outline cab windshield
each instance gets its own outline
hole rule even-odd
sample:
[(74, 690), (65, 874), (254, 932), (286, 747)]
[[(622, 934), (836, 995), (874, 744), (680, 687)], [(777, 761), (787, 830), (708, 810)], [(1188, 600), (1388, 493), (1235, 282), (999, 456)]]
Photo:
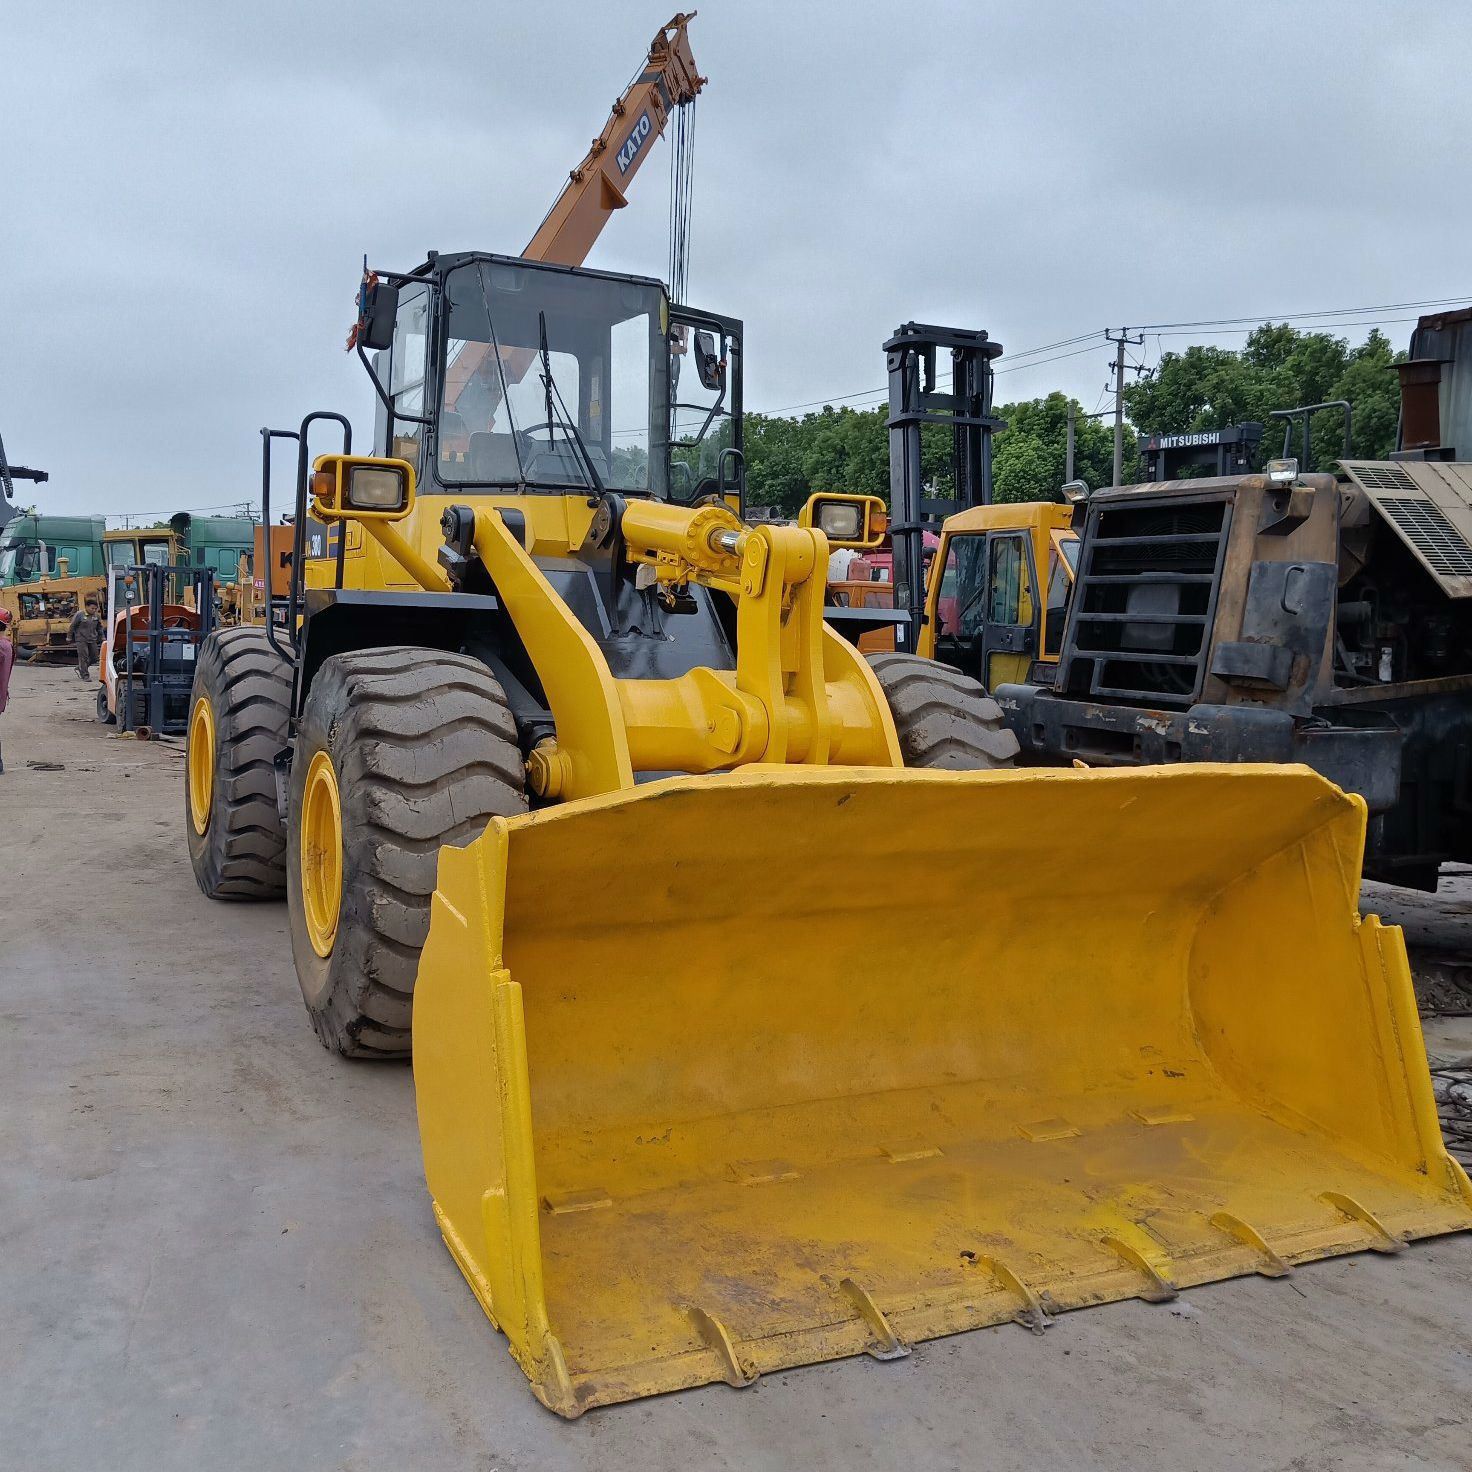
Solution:
[(668, 496), (669, 352), (665, 337), (667, 308), (662, 290), (654, 285), (554, 272), (522, 264), (482, 261), (456, 268), (446, 276), (447, 339), (438, 429), (438, 478), (447, 485), (525, 485), (555, 489), (608, 489)]

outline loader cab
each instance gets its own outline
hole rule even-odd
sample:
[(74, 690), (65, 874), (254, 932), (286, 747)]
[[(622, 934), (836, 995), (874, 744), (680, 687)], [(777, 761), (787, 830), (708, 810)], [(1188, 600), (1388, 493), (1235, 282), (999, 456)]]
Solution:
[(178, 559), (181, 554), (180, 546), (171, 530), (159, 529), (137, 529), (131, 530), (109, 531), (104, 538), (104, 551), (109, 573), (112, 569), (142, 564), (166, 564)]
[(745, 478), (741, 450), (741, 326), (731, 319), (671, 306), (660, 282), (489, 255), (437, 256), (410, 277), (394, 278), (391, 323), (380, 301), (374, 369), (380, 397), (375, 452), (411, 463), (422, 491), (433, 494), (507, 493), (593, 496), (604, 490), (689, 504), (712, 494), (739, 499)]
[(993, 690), (1000, 683), (1028, 680), (1050, 684), (1056, 669), (1077, 568), (1078, 544), (1071, 507), (1047, 503), (982, 506), (954, 515), (944, 523), (939, 550), (930, 565), (925, 623), (918, 652), (962, 670)]

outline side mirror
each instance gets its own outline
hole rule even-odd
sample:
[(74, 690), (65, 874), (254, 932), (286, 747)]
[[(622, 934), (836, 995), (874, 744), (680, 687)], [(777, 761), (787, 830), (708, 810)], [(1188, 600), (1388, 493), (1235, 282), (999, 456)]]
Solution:
[(326, 454), (317, 460), (311, 482), (313, 499), (312, 514), (323, 522), (346, 518), (387, 521), (403, 519), (412, 507), (415, 491), (413, 467), (404, 460)]
[(365, 281), (359, 293), (359, 316), (356, 334), (356, 343), (369, 351), (382, 351), (391, 349), (399, 299), (399, 288), (376, 279)]
[(804, 505), (798, 516), (798, 526), (822, 530), (831, 547), (844, 547), (856, 550), (871, 550), (881, 546), (888, 529), (888, 516), (882, 500), (876, 496), (829, 493), (814, 493)]
[(715, 392), (724, 390), (726, 379), (726, 365), (717, 355), (714, 336), (710, 331), (700, 330), (695, 333), (695, 361), (700, 382), (705, 389)]

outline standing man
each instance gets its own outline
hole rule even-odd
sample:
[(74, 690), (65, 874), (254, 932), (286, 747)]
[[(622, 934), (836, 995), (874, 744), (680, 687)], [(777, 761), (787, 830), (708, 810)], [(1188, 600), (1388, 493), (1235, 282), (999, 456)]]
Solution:
[(85, 681), (90, 679), (90, 665), (100, 659), (102, 631), (97, 600), (90, 596), (85, 603), (85, 609), (74, 614), (68, 629), (69, 637), (75, 644), (77, 656), (79, 678)]
[[(0, 607), (0, 714), (4, 713), (8, 700), (9, 686), (14, 657), (15, 648), (10, 611)], [(4, 772), (3, 755), (0, 755), (0, 773)]]

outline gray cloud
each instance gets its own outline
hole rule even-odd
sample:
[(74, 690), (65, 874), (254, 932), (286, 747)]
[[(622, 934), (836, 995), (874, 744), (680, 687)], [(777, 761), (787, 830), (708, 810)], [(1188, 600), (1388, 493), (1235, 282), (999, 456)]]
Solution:
[[(1469, 94), (1461, 66), (1472, 32), (1465, 6), (1376, 3), (883, 4), (710, 2), (691, 26), (694, 53), (712, 82), (699, 103), (691, 298), (748, 322), (748, 404), (766, 410), (880, 386), (882, 338), (907, 318), (987, 327), (1014, 351), (1110, 324), (1294, 311), (1467, 294)], [(361, 259), (406, 268), (431, 248), (520, 249), (638, 61), (664, 9), (450, 0), (429, 12), (384, 3), (205, 6), (135, 0), (110, 6), (12, 6), (3, 25), (6, 86), (0, 97), (0, 259), (0, 426), (12, 457), (53, 472), (38, 498), (48, 510), (162, 511), (251, 499), (258, 491), (258, 426), (292, 424), (310, 407), (344, 408), (368, 439), (372, 395), (343, 346)], [(667, 254), (664, 150), (637, 179), (630, 208), (608, 226), (591, 264), (659, 275)], [(1004, 398), (1064, 388), (1093, 403), (1106, 377), (1104, 351), (1008, 374)]]

